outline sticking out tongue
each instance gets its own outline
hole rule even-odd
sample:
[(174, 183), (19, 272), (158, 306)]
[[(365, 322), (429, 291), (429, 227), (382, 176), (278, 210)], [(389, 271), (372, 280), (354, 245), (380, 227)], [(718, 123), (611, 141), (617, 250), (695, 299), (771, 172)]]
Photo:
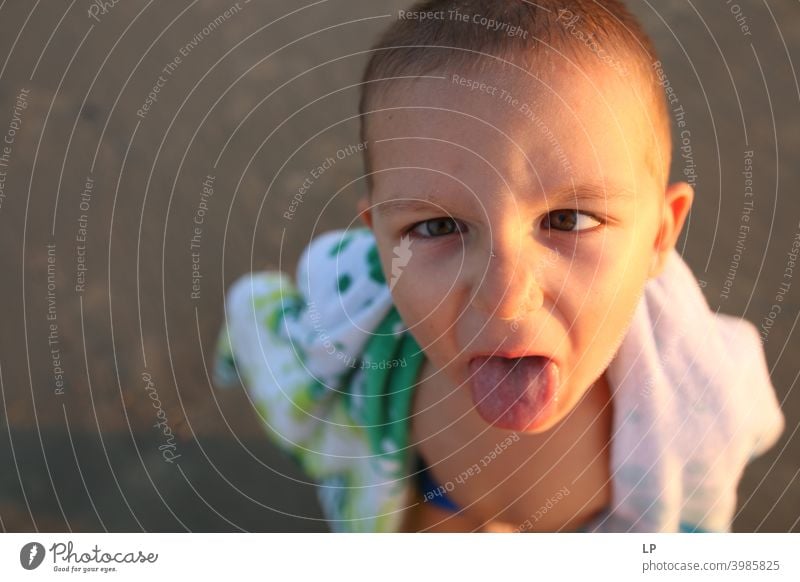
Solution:
[(519, 358), (487, 357), (475, 357), (469, 364), (471, 396), (478, 413), (486, 422), (500, 428), (523, 431), (543, 422), (552, 414), (559, 381), (558, 367), (552, 360), (539, 356), (530, 356)]

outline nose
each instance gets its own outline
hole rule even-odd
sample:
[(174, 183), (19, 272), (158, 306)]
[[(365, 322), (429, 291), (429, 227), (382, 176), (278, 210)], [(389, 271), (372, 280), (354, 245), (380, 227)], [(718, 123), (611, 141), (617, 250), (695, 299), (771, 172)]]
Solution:
[(493, 242), (491, 252), (487, 252), (486, 257), (488, 263), (473, 287), (472, 305), (490, 317), (509, 321), (520, 320), (543, 306), (543, 291), (538, 280), (542, 275), (536, 267), (536, 258), (540, 253), (535, 249), (536, 245), (531, 239), (524, 237), (505, 238)]

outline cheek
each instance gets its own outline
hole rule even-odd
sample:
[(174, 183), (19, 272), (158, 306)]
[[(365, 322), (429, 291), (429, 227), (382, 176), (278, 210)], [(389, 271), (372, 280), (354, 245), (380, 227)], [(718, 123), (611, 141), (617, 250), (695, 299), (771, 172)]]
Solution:
[[(453, 283), (457, 276), (442, 268), (442, 261), (425, 261), (421, 249), (401, 268), (396, 268), (396, 282), (391, 289), (394, 304), (401, 318), (419, 345), (423, 347), (427, 358), (434, 362), (439, 369), (450, 370), (452, 359), (458, 351), (457, 328), (460, 312), (461, 298)], [(392, 267), (392, 254), (384, 265), (387, 281), (391, 281)]]
[(443, 300), (442, 293), (434, 284), (428, 285), (410, 272), (406, 272), (398, 280), (392, 291), (393, 301), (401, 318), (418, 344), (422, 347), (427, 358), (434, 362), (437, 368), (445, 370), (452, 357), (453, 319), (450, 314), (450, 302)]
[(608, 240), (602, 251), (588, 253), (579, 260), (575, 260), (570, 267), (564, 293), (567, 300), (573, 345), (581, 351), (593, 348), (590, 352), (604, 358), (608, 356), (608, 351), (613, 353), (624, 335), (629, 321), (639, 301), (646, 279), (646, 264), (641, 252), (629, 251), (630, 245), (620, 240), (617, 245)]
[(415, 320), (419, 320), (434, 313), (443, 306), (452, 295), (458, 278), (458, 263), (463, 257), (452, 258), (450, 246), (438, 245), (412, 240), (409, 246), (404, 246), (394, 240), (390, 239), (385, 241), (379, 241), (379, 252), (386, 279), (390, 286), (397, 305), (402, 305), (405, 312), (415, 315)]
[(442, 319), (446, 318), (446, 309), (449, 304), (448, 299), (451, 293), (451, 282), (438, 271), (432, 263), (423, 261), (420, 255), (414, 256), (413, 244), (405, 259), (390, 249), (387, 254), (381, 253), (383, 269), (391, 290), (394, 303), (407, 326), (423, 329), (434, 329), (442, 323)]

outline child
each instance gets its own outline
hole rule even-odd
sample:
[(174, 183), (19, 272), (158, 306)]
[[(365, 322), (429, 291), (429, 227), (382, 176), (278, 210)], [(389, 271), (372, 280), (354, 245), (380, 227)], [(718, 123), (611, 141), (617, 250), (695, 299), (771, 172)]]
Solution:
[(670, 122), (650, 40), (618, 1), (429, 0), (401, 13), (375, 48), (365, 73), (361, 106), (368, 194), (358, 205), (363, 225), (317, 235), (301, 256), (294, 284), (280, 272), (253, 273), (238, 280), (227, 294), (225, 330), (220, 334), (217, 382), (232, 385), (238, 374), (254, 400), (272, 438), (318, 484), (321, 503), (333, 531), (729, 531), (736, 505), (736, 488), (746, 463), (775, 444), (785, 426), (755, 327), (742, 319), (713, 313), (675, 245), (695, 194), (686, 182), (668, 183), (671, 147)]

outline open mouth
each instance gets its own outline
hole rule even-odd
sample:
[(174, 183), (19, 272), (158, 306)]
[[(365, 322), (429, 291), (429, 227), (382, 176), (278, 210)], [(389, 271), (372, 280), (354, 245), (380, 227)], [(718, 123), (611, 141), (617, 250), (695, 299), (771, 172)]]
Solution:
[(557, 364), (551, 359), (544, 356), (528, 356), (513, 358), (494, 356), (478, 356), (469, 361), (469, 370), (471, 377), (469, 383), (473, 402), (479, 415), (488, 423), (496, 427), (520, 431), (531, 430), (544, 424), (554, 414), (559, 384), (559, 370)]

